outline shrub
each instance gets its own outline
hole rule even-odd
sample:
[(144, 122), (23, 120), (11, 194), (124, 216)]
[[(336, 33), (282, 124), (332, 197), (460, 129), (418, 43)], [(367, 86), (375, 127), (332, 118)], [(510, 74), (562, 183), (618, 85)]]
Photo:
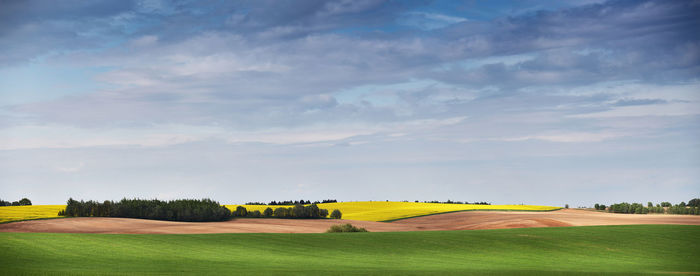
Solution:
[(344, 224), (340, 225), (333, 225), (325, 232), (328, 233), (348, 232), (369, 232), (364, 228), (359, 228), (354, 226), (350, 224)]
[(336, 209), (332, 211), (330, 215), (330, 218), (335, 219), (340, 219), (342, 218), (342, 214), (340, 210)]
[(329, 214), (327, 209), (320, 209), (319, 212), (319, 216), (322, 218), (326, 218)]

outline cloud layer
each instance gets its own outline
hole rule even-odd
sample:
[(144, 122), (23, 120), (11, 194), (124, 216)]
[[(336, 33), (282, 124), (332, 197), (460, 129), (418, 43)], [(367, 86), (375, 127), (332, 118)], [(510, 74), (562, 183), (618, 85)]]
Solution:
[(122, 196), (163, 197), (212, 197), (225, 202), (235, 202), (306, 197), (348, 200), (414, 200), (445, 199), (507, 203), (582, 204), (609, 201), (688, 200), (700, 187), (700, 130), (700, 41), (693, 31), (700, 23), (700, 4), (695, 1), (619, 1), (580, 3), (490, 5), (446, 2), (338, 1), (253, 2), (145, 1), (68, 1), (50, 7), (43, 1), (8, 1), (0, 13), (0, 109), (0, 186), (2, 197), (31, 196), (47, 203), (59, 203), (69, 196), (111, 200)]

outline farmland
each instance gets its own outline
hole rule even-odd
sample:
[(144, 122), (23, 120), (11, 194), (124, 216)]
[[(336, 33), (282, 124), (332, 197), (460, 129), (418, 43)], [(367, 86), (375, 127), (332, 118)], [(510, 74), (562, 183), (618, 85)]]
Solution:
[(0, 223), (15, 221), (49, 218), (56, 218), (59, 211), (64, 209), (66, 205), (37, 205), (31, 206), (4, 206), (0, 207)]
[[(331, 211), (338, 208), (343, 214), (343, 219), (367, 221), (388, 221), (412, 217), (451, 212), (474, 210), (503, 210), (526, 211), (550, 211), (560, 209), (560, 207), (527, 205), (492, 205), (458, 204), (425, 203), (407, 202), (378, 201), (360, 201), (356, 202), (323, 203), (318, 204), (319, 208)], [(233, 211), (238, 206), (242, 206), (250, 211), (255, 210), (262, 211), (269, 207), (273, 209), (280, 207), (290, 207), (292, 206), (264, 205), (224, 205)]]
[[(559, 209), (558, 207), (525, 205), (483, 205), (461, 204), (420, 203), (410, 202), (381, 202), (363, 201), (361, 202), (352, 202), (330, 203), (318, 204), (319, 208), (331, 210), (338, 209), (343, 213), (343, 219), (370, 221), (385, 221), (420, 216), (450, 212), (470, 210), (510, 210), (533, 211), (546, 211)], [(64, 209), (66, 205), (36, 205), (34, 206), (14, 206), (0, 207), (0, 223), (5, 222), (58, 217), (58, 212)], [(244, 206), (250, 211), (257, 210), (262, 211), (268, 207), (274, 208), (281, 207), (292, 207), (287, 206), (247, 205), (223, 205), (231, 210), (235, 210), (237, 206)]]
[(150, 274), (378, 274), (522, 274), (601, 273), (607, 274), (700, 272), (697, 256), (700, 252), (700, 226), (668, 225), (637, 225), (633, 226), (608, 226), (455, 231), (317, 234), (228, 234), (172, 235), (67, 234), (47, 233), (0, 233), (0, 266), (3, 274), (56, 275), (97, 274), (103, 275)]

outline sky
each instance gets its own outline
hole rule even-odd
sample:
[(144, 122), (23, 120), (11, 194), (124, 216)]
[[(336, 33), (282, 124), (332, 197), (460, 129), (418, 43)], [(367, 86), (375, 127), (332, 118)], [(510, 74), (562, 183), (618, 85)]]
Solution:
[(377, 200), (450, 200), (516, 204), (591, 206), (595, 203), (683, 201), (700, 196), (700, 9), (700, 1), (327, 1), (28, 1), (0, 0), (0, 199), (14, 201), (26, 196), (36, 204), (62, 204), (68, 199), (118, 200), (122, 198), (211, 198), (223, 203), (300, 199), (352, 201)]

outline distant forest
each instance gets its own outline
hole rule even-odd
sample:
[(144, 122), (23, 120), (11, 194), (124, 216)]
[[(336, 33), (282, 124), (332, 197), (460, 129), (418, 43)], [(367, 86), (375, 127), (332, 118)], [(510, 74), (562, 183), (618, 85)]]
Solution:
[(328, 217), (338, 219), (342, 218), (342, 213), (337, 209), (330, 213), (327, 209), (320, 209), (316, 204), (302, 205), (299, 200), (293, 207), (280, 207), (273, 209), (269, 207), (262, 212), (258, 210), (250, 211), (240, 205), (232, 212), (218, 202), (208, 199), (184, 199), (167, 201), (134, 199), (123, 199), (117, 202), (109, 201), (100, 202), (94, 201), (78, 201), (71, 198), (67, 203), (66, 209), (59, 212), (58, 216), (89, 217), (115, 217), (149, 219), (175, 221), (201, 222), (210, 221), (221, 221), (236, 217), (269, 218), (324, 218)]
[(27, 198), (22, 198), (21, 200), (12, 202), (7, 201), (3, 200), (0, 199), (0, 206), (28, 206), (32, 205), (32, 201)]
[[(258, 202), (248, 202), (244, 205), (294, 205), (299, 204), (306, 205), (310, 204), (333, 203), (337, 203), (338, 201), (334, 199), (327, 199), (320, 201), (316, 201), (312, 202), (309, 200), (305, 200), (294, 200), (276, 201), (272, 201), (268, 203)], [(448, 199), (447, 201), (435, 201), (437, 200), (429, 201), (422, 201), (424, 203), (430, 203), (453, 204), (465, 204), (486, 205), (492, 205), (487, 202), (472, 202), (472, 203), (465, 201), (464, 202), (460, 201), (453, 201)], [(404, 200), (401, 202), (409, 202), (408, 200)], [(420, 201), (416, 200), (413, 202), (419, 203)]]
[(90, 201), (77, 201), (71, 198), (67, 203), (66, 209), (59, 212), (58, 216), (93, 217), (113, 217), (134, 218), (179, 221), (201, 222), (206, 221), (222, 221), (231, 218), (231, 211), (217, 202), (209, 199), (195, 200), (197, 199), (185, 199), (166, 201), (156, 200), (128, 199), (123, 199), (117, 202), (107, 201), (102, 202)]
[(594, 207), (596, 210), (607, 211), (611, 213), (643, 214), (653, 213), (662, 214), (677, 214), (700, 215), (700, 198), (695, 198), (688, 201), (688, 203), (683, 202), (674, 205), (669, 202), (662, 202), (655, 205), (651, 202), (648, 202), (646, 206), (640, 203), (628, 203), (626, 202), (614, 204), (608, 206), (601, 204), (595, 204)]
[(292, 200), (278, 201), (272, 201), (266, 204), (267, 203), (257, 202), (248, 202), (244, 204), (247, 205), (294, 205), (299, 204), (303, 205), (308, 204), (332, 203), (337, 203), (337, 200), (333, 199), (327, 199), (320, 201), (316, 201), (312, 202), (309, 200), (302, 200), (304, 199), (296, 201)]
[[(472, 203), (465, 201), (464, 202), (460, 201), (452, 201), (448, 199), (447, 201), (422, 201), (425, 203), (432, 203), (451, 204), (465, 204), (484, 205), (491, 205), (490, 203), (486, 202), (472, 202)], [(420, 201), (416, 201), (414, 202), (418, 202)]]

